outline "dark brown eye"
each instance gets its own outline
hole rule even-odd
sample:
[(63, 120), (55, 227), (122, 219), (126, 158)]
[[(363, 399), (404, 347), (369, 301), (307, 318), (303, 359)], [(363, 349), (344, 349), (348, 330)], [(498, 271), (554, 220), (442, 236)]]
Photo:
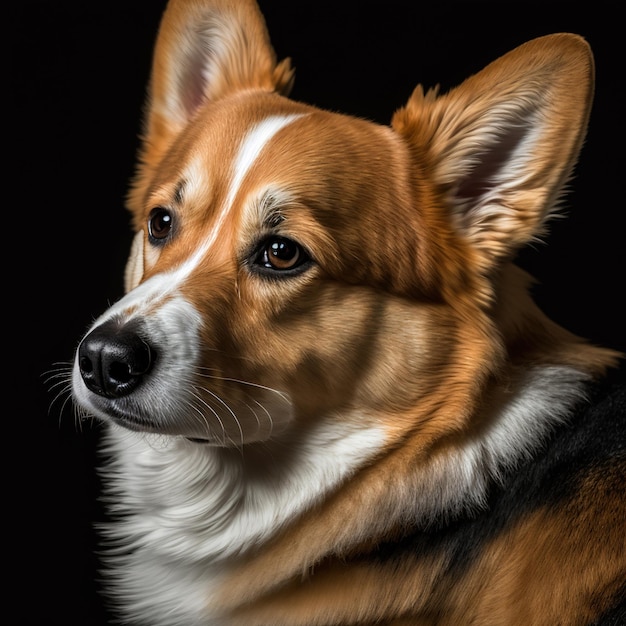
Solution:
[(155, 243), (161, 242), (167, 238), (172, 230), (173, 220), (171, 213), (166, 209), (162, 207), (157, 207), (151, 211), (148, 222), (148, 228), (149, 238)]
[(303, 269), (307, 266), (310, 261), (309, 256), (300, 244), (290, 239), (283, 237), (274, 236), (266, 239), (262, 242), (254, 259), (254, 265), (259, 269), (274, 272), (281, 272), (292, 273), (296, 270)]

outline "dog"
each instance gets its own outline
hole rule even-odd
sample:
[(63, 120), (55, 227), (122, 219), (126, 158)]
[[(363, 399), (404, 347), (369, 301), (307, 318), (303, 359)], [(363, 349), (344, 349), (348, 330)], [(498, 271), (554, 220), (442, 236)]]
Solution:
[(171, 0), (165, 9), (156, 39), (138, 165), (127, 195), (134, 236), (125, 275), (125, 295), (94, 322), (76, 347), (71, 385), (78, 417), (103, 422), (105, 459), (101, 469), (108, 515), (101, 532), (106, 601), (122, 623), (155, 626), (311, 626), (315, 625), (516, 626), (616, 624), (623, 613), (626, 572), (626, 391), (616, 378), (623, 355), (579, 338), (544, 316), (531, 297), (532, 278), (514, 263), (518, 250), (545, 235), (548, 221), (558, 212), (584, 140), (594, 89), (594, 60), (588, 43), (579, 34), (555, 33), (523, 43), (445, 93), (418, 86), (387, 126), (289, 99), (294, 76), (290, 59), (277, 60), (261, 11), (253, 0)]

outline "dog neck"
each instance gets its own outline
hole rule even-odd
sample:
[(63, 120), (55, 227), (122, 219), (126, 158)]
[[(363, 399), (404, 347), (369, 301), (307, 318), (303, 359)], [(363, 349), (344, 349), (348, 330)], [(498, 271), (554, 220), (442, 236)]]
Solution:
[[(183, 439), (136, 433), (111, 425), (106, 445), (113, 457), (108, 488), (125, 510), (151, 510), (152, 516), (142, 516), (140, 521), (128, 516), (121, 521), (132, 546), (149, 543), (153, 533), (159, 533), (158, 550), (174, 559), (181, 556), (207, 562), (223, 560), (263, 542), (337, 486), (357, 468), (366, 464), (379, 449), (384, 433), (378, 428), (361, 428), (326, 420), (300, 433), (298, 437), (292, 434), (272, 442), (248, 445), (241, 449), (215, 447)], [(169, 532), (163, 535), (160, 519), (185, 517), (187, 522), (171, 526)]]
[[(534, 453), (581, 395), (581, 382), (586, 376), (577, 369), (543, 365), (509, 380), (507, 389), (495, 386), (480, 426), (469, 436), (449, 436), (429, 448), (399, 441), (390, 444), (384, 430), (374, 427), (356, 428), (357, 419), (339, 420), (330, 415), (298, 434), (288, 433), (275, 441), (255, 444), (239, 449), (218, 448), (174, 438), (134, 433), (111, 425), (107, 446), (115, 453), (108, 489), (125, 511), (151, 511), (151, 515), (125, 517), (118, 528), (130, 548), (148, 545), (159, 535), (151, 549), (158, 550), (165, 559), (190, 558), (195, 561), (216, 562), (243, 553), (275, 536), (308, 511), (342, 521), (334, 531), (325, 523), (324, 535), (335, 545), (350, 550), (372, 530), (382, 536), (408, 521), (426, 527), (481, 508), (492, 484), (500, 482), (520, 462)], [(349, 520), (336, 515), (345, 497), (352, 498), (357, 494), (363, 511), (386, 510), (386, 516), (372, 520), (371, 514), (351, 515)], [(329, 497), (350, 476), (352, 484), (342, 497)], [(186, 518), (185, 523), (162, 525), (162, 519)], [(311, 541), (311, 549), (322, 549), (322, 542)], [(355, 527), (360, 521), (366, 525), (361, 529)], [(378, 460), (381, 450), (389, 452)], [(376, 469), (376, 481), (370, 478)]]

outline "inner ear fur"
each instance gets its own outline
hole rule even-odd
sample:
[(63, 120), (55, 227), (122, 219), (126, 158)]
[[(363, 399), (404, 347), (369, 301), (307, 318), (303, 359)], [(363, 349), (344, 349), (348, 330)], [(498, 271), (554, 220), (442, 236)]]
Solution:
[(589, 45), (579, 35), (560, 33), (531, 40), (501, 57), (448, 93), (440, 96), (436, 89), (426, 92), (419, 85), (405, 106), (393, 115), (392, 126), (408, 142), (418, 183), (430, 185), (445, 207), (454, 229), (471, 248), (480, 274), (488, 273), (522, 246), (544, 234), (546, 220), (557, 206), (577, 158), (584, 138), (593, 96), (594, 72), (593, 58)]

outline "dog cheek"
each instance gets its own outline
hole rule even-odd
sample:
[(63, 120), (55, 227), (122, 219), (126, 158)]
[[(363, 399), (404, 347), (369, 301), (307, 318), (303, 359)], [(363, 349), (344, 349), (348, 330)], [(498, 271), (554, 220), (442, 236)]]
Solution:
[[(381, 306), (380, 292), (361, 286), (348, 287), (331, 282), (316, 281), (314, 290), (305, 289), (289, 296), (289, 304), (281, 307), (260, 306), (260, 302), (243, 306), (235, 312), (232, 350), (224, 350), (239, 355), (242, 364), (250, 368), (249, 374), (258, 382), (282, 388), (290, 394), (300, 413), (323, 413), (351, 404), (367, 404), (378, 397), (378, 404), (392, 403), (409, 404), (408, 396), (414, 397), (416, 387), (424, 377), (420, 375), (432, 359), (426, 355), (442, 354), (446, 351), (429, 346), (423, 323), (411, 334), (415, 339), (409, 347), (406, 341), (407, 323), (415, 324), (415, 317), (407, 316), (402, 300), (390, 296)], [(382, 336), (389, 337), (395, 334), (398, 339), (392, 347), (376, 339)]]

